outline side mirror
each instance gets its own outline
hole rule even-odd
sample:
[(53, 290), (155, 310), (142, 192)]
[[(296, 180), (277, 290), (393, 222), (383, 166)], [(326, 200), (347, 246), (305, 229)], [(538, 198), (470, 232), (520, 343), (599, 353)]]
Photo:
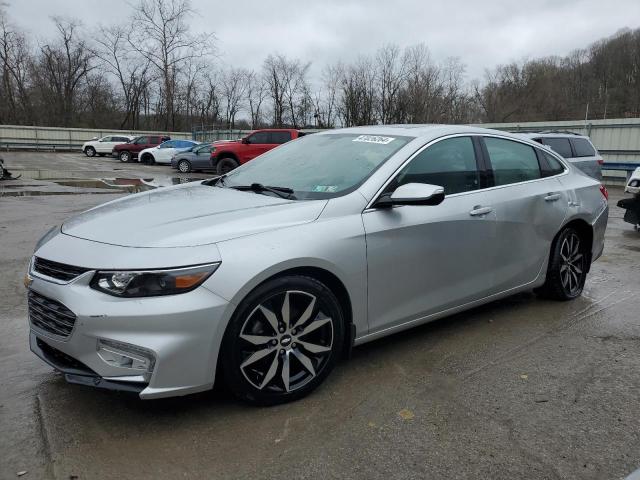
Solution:
[(444, 200), (445, 196), (443, 187), (429, 184), (413, 183), (409, 183), (398, 187), (394, 192), (382, 195), (374, 205), (377, 208), (388, 208), (395, 205), (438, 205)]
[(244, 144), (250, 144), (250, 141), (248, 137), (245, 137), (241, 139), (241, 143)]

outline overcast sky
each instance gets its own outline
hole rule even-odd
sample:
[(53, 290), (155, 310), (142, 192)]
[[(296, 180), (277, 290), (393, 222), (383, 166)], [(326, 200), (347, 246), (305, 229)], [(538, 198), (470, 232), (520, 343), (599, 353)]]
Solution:
[[(339, 60), (350, 61), (360, 53), (369, 54), (385, 43), (395, 43), (403, 47), (422, 42), (427, 44), (436, 62), (451, 56), (459, 57), (467, 66), (468, 80), (482, 77), (485, 68), (515, 60), (552, 55), (563, 55), (626, 27), (635, 28), (640, 26), (640, 0), (540, 0), (525, 2), (505, 0), (439, 0), (324, 0), (296, 2), (281, 0), (253, 0), (239, 1), (191, 0), (197, 15), (192, 18), (194, 31), (215, 32), (222, 61), (247, 68), (258, 68), (269, 53), (278, 52), (312, 62), (312, 75), (317, 75), (323, 65)], [(8, 12), (13, 21), (32, 33), (34, 39), (43, 40), (53, 31), (50, 15), (63, 15), (81, 18), (88, 33), (97, 24), (127, 23), (131, 11), (128, 0), (9, 0)]]

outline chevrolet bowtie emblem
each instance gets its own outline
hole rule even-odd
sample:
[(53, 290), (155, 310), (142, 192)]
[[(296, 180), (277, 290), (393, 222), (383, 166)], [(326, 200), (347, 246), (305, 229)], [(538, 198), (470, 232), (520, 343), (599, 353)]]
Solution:
[(29, 274), (25, 274), (23, 282), (25, 287), (26, 288), (28, 289), (31, 285), (33, 283), (33, 279)]

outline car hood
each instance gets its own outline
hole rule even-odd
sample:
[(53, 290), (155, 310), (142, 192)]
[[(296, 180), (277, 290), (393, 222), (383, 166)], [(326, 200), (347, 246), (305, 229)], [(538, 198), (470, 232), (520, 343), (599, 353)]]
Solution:
[(210, 186), (198, 182), (174, 187), (167, 187), (122, 198), (91, 209), (69, 220), (62, 225), (62, 232), (68, 235), (97, 242), (130, 247), (188, 247), (214, 243), (238, 237), (310, 222), (317, 218), (326, 204), (327, 200), (296, 201), (260, 194)]

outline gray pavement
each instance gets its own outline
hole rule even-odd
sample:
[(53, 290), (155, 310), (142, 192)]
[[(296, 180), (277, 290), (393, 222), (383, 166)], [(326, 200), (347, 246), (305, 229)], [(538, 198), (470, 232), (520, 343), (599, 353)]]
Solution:
[[(312, 396), (292, 404), (269, 408), (253, 408), (237, 402), (222, 389), (188, 397), (144, 402), (128, 395), (70, 385), (29, 352), (23, 272), (36, 241), (47, 229), (73, 214), (126, 193), (91, 194), (92, 188), (55, 184), (48, 175), (0, 183), (0, 391), (0, 478), (17, 478), (17, 472), (28, 471), (22, 478), (269, 478), (386, 478), (598, 479), (623, 478), (640, 467), (640, 319), (637, 308), (640, 297), (640, 235), (621, 220), (622, 212), (614, 204), (624, 193), (612, 188), (610, 203), (612, 207), (604, 256), (594, 264), (583, 297), (568, 303), (547, 302), (525, 293), (359, 347)], [(169, 167), (122, 164), (109, 158), (87, 159), (79, 154), (11, 153), (2, 154), (10, 170), (65, 172), (61, 178), (173, 178)], [(3, 196), (2, 191), (60, 191), (65, 195)]]

